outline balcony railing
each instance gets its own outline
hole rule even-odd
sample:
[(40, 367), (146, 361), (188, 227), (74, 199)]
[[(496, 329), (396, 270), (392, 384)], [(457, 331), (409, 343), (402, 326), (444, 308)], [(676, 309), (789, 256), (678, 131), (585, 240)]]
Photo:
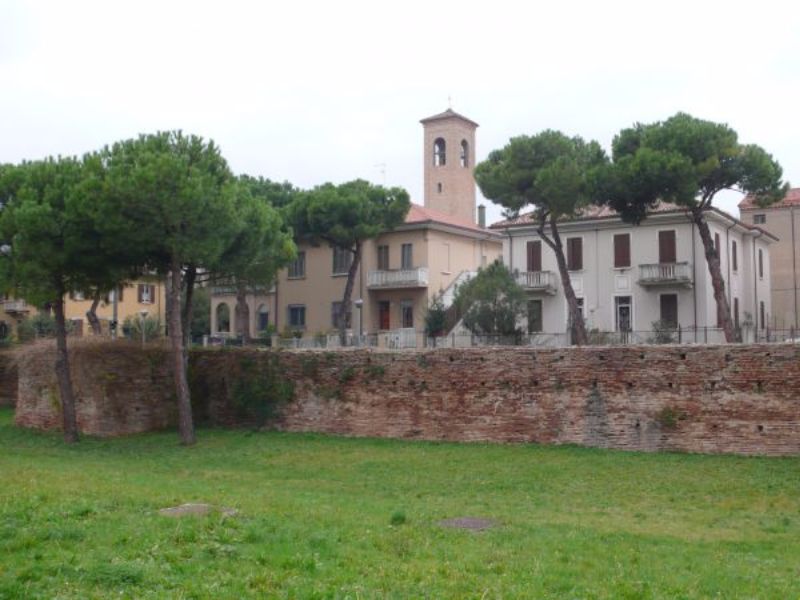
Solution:
[(428, 268), (424, 267), (419, 268), (395, 270), (377, 270), (368, 272), (367, 283), (367, 287), (371, 289), (377, 289), (427, 287), (429, 278)]
[(674, 263), (640, 264), (639, 283), (644, 286), (673, 285), (678, 285), (690, 287), (692, 283), (692, 274), (689, 262), (678, 262)]
[(529, 291), (539, 291), (551, 294), (556, 294), (556, 280), (555, 273), (551, 271), (527, 271), (523, 272), (515, 272), (515, 281), (522, 287)]
[(6, 313), (17, 313), (28, 312), (30, 309), (25, 300), (5, 300), (3, 303), (3, 307)]

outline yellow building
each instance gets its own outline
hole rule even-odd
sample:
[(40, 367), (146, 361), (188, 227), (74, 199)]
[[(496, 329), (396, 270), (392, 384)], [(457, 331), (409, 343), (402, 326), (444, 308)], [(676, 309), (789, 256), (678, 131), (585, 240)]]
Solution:
[[(352, 299), (350, 330), (353, 334), (392, 333), (407, 340), (403, 345), (418, 345), (424, 330), (424, 316), (434, 296), (441, 295), (449, 302), (455, 285), (502, 255), (502, 235), (485, 227), (482, 207), (476, 223), (476, 195), (474, 177), (476, 123), (449, 110), (423, 120), (425, 152), (424, 170), (425, 192), (424, 206), (413, 204), (403, 224), (364, 244), (362, 262), (356, 276)], [(300, 244), (297, 260), (278, 276), (276, 284), (268, 293), (248, 296), (250, 336), (255, 337), (269, 328), (279, 332), (290, 330), (298, 336), (306, 337), (332, 333), (337, 329), (338, 310), (343, 295), (352, 254), (325, 244), (316, 245)], [(230, 289), (220, 287), (212, 290), (211, 327), (213, 335), (237, 336), (235, 313), (236, 300)]]
[[(163, 280), (153, 277), (135, 281), (120, 288), (116, 302), (117, 320), (121, 328), (126, 318), (140, 318), (146, 311), (146, 317), (158, 318), (163, 328), (165, 321), (166, 294)], [(18, 325), (25, 319), (34, 316), (40, 310), (24, 301), (12, 298), (4, 298), (0, 304), (0, 335), (5, 331), (15, 338)], [(65, 317), (72, 322), (74, 335), (78, 336), (91, 335), (91, 329), (87, 322), (86, 313), (91, 307), (92, 299), (85, 297), (79, 291), (68, 295), (65, 304)], [(115, 294), (112, 292), (99, 303), (96, 312), (105, 336), (109, 334), (110, 324), (114, 317)]]

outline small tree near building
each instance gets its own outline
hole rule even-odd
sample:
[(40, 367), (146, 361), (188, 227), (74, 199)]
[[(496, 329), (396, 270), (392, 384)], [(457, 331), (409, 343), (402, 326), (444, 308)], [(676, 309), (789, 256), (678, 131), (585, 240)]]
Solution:
[(522, 332), (519, 324), (527, 312), (527, 300), (525, 292), (516, 282), (507, 267), (498, 260), (486, 267), (479, 269), (478, 274), (457, 287), (454, 301), (462, 317), (464, 326), (476, 335), (520, 336)]

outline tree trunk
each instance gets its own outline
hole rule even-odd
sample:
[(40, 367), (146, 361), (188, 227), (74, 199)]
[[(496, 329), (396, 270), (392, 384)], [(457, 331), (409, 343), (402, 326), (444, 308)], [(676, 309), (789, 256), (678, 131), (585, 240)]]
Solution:
[(185, 445), (195, 444), (195, 437), (187, 375), (187, 367), (185, 359), (185, 348), (182, 324), (181, 297), (181, 286), (182, 272), (180, 262), (173, 258), (170, 275), (171, 283), (169, 290), (168, 308), (169, 312), (169, 334), (171, 345), (175, 388), (178, 407), (178, 424), (181, 443)]
[(729, 304), (725, 291), (725, 282), (721, 272), (720, 258), (705, 218), (704, 210), (700, 208), (692, 211), (692, 217), (697, 227), (703, 244), (706, 261), (711, 278), (714, 295), (717, 307), (717, 320), (724, 333), (726, 342), (731, 343), (736, 341), (736, 337)]
[(64, 308), (64, 294), (62, 289), (53, 306), (55, 315), (56, 327), (56, 334), (57, 356), (55, 364), (55, 368), (62, 406), (64, 440), (68, 443), (74, 443), (78, 441), (78, 431), (75, 406), (75, 402), (71, 379), (67, 347), (66, 333), (66, 322)]
[(250, 318), (249, 307), (247, 303), (247, 285), (237, 282), (236, 289), (236, 310), (235, 308), (236, 327), (241, 335), (243, 343), (247, 344), (251, 342), (250, 327)]
[(99, 290), (95, 292), (95, 294), (90, 309), (85, 313), (93, 334), (98, 336), (102, 335), (102, 328), (99, 320), (96, 314), (96, 311), (101, 298), (101, 294)]
[(540, 236), (553, 251), (556, 257), (560, 277), (568, 305), (569, 323), (569, 329), (572, 345), (587, 345), (588, 339), (583, 315), (577, 302), (577, 298), (573, 289), (564, 252), (555, 217), (550, 215), (551, 240), (545, 233), (546, 217), (540, 220), (538, 231)]
[(362, 243), (357, 241), (352, 261), (349, 269), (345, 289), (341, 306), (339, 308), (339, 334), (341, 347), (346, 345), (346, 331), (349, 324), (347, 317), (349, 309), (351, 305), (352, 291), (354, 286), (355, 276), (358, 270), (360, 264), (362, 252)]
[(197, 271), (195, 266), (189, 266), (186, 270), (184, 278), (184, 283), (185, 291), (184, 302), (181, 316), (182, 322), (182, 328), (184, 335), (184, 344), (187, 350), (191, 343), (191, 326), (193, 315), (193, 308), (192, 304), (193, 298), (193, 293), (197, 277)]

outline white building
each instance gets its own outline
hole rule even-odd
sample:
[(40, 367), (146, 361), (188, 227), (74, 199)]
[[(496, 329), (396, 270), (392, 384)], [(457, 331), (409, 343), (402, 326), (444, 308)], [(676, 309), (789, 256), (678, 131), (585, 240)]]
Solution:
[[(717, 326), (716, 305), (703, 247), (697, 228), (683, 209), (664, 203), (658, 207), (638, 226), (626, 225), (611, 209), (591, 207), (579, 217), (559, 224), (559, 230), (566, 253), (573, 288), (582, 306), (588, 330), (631, 332), (634, 340), (651, 338), (654, 322), (661, 321), (680, 329), (683, 342), (720, 342), (725, 340)], [(768, 326), (771, 312), (770, 297), (769, 246), (778, 239), (760, 228), (747, 225), (718, 209), (710, 209), (706, 219), (721, 256), (721, 267), (735, 325), (741, 327), (743, 336), (750, 339)], [(504, 234), (503, 260), (529, 294), (528, 333), (564, 334), (567, 329), (567, 305), (553, 251), (540, 239), (532, 212), (491, 225), (492, 229)]]

